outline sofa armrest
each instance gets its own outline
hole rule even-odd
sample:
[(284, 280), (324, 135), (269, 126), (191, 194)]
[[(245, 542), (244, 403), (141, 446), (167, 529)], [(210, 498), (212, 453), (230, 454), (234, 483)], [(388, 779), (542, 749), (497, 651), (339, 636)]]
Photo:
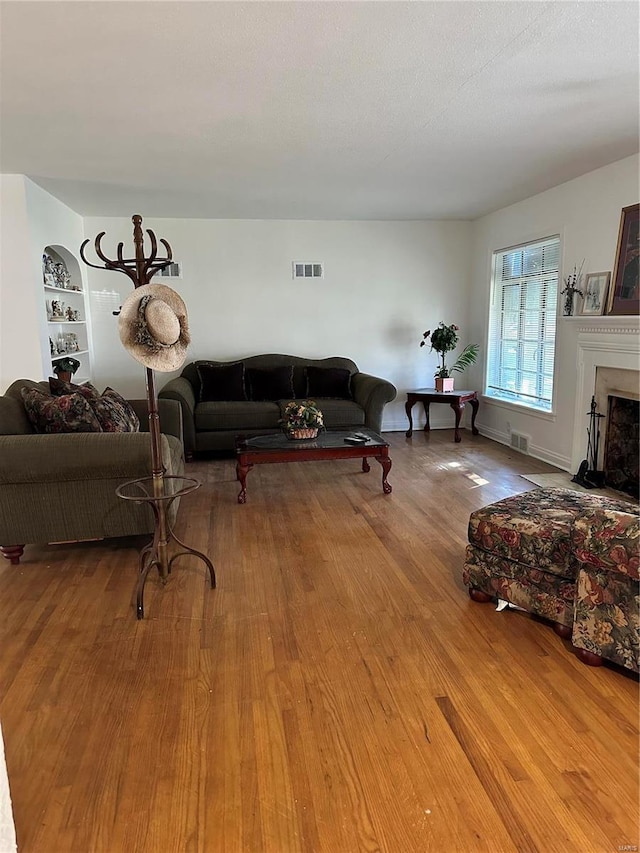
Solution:
[[(177, 401), (168, 399), (158, 399), (158, 409), (161, 433), (174, 436), (183, 444), (183, 431), (182, 410), (180, 405)], [(138, 417), (140, 421), (140, 432), (149, 432), (148, 406), (148, 401), (145, 399), (128, 400)]]
[(576, 519), (572, 532), (572, 551), (581, 568), (623, 575), (639, 579), (640, 514), (630, 505), (630, 512), (604, 508), (594, 510), (583, 514)]
[(185, 452), (191, 454), (196, 450), (195, 431), (195, 416), (196, 398), (194, 389), (190, 381), (183, 377), (178, 377), (169, 381), (159, 392), (159, 400), (173, 400), (179, 402), (182, 413), (183, 440)]
[[(0, 487), (11, 484), (41, 484), (53, 482), (106, 479), (120, 479), (124, 481), (150, 475), (151, 469), (151, 438), (148, 432), (132, 433), (77, 433), (0, 436)], [(171, 459), (169, 442), (165, 435), (161, 435), (161, 448), (164, 465), (171, 474)]]
[(352, 375), (351, 384), (354, 400), (365, 410), (365, 426), (377, 433), (381, 433), (383, 411), (385, 404), (395, 399), (397, 392), (395, 386), (386, 380), (363, 373), (359, 372)]

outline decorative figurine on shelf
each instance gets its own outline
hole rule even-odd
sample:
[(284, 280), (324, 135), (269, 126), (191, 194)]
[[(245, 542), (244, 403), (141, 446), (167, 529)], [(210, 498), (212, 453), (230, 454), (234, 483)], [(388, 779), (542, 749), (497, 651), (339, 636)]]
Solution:
[(56, 300), (52, 300), (51, 305), (51, 318), (63, 318), (63, 314), (62, 307), (60, 301)]
[(53, 366), (53, 372), (56, 374), (57, 378), (70, 383), (73, 374), (77, 371), (80, 366), (80, 362), (76, 359), (67, 356), (55, 362)]
[(74, 310), (70, 305), (66, 310), (66, 315), (67, 321), (72, 322), (77, 320), (78, 316), (78, 312)]
[(43, 278), (45, 286), (56, 287), (54, 264), (53, 260), (49, 254), (43, 254), (42, 260), (43, 264)]
[(574, 298), (576, 294), (582, 297), (584, 292), (580, 289), (582, 278), (582, 270), (585, 262), (584, 258), (579, 271), (574, 264), (573, 272), (565, 278), (565, 286), (561, 293), (565, 298), (563, 310), (563, 316), (569, 317), (573, 315), (574, 305)]
[(50, 350), (50, 354), (52, 355), (56, 354), (55, 346), (52, 339), (49, 336)]
[(54, 265), (55, 286), (62, 289), (67, 289), (70, 277), (65, 265), (61, 262), (59, 262)]

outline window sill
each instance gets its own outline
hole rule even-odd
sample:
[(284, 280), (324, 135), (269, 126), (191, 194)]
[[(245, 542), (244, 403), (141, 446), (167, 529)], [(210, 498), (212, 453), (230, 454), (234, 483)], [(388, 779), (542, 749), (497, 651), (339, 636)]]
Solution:
[(504, 400), (483, 394), (481, 398), (484, 404), (489, 404), (525, 415), (534, 417), (545, 421), (556, 422), (556, 415), (553, 411), (547, 412), (513, 402)]

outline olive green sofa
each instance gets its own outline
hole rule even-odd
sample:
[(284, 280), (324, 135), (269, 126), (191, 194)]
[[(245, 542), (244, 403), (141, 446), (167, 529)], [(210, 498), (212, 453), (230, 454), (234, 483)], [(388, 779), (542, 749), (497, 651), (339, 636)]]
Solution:
[[(140, 432), (39, 434), (35, 432), (26, 414), (21, 394), (22, 387), (35, 388), (48, 392), (48, 384), (22, 379), (15, 381), (0, 398), (0, 552), (14, 564), (18, 563), (27, 544), (106, 538), (153, 533), (154, 527), (153, 514), (148, 506), (123, 500), (114, 492), (121, 483), (151, 474), (151, 448), (146, 400), (129, 400), (140, 420)], [(167, 474), (181, 475), (184, 471), (181, 410), (178, 404), (170, 400), (159, 401), (162, 455)], [(179, 505), (177, 499), (171, 508), (170, 521), (174, 520)]]
[[(229, 361), (194, 361), (185, 366), (180, 377), (171, 380), (159, 391), (159, 398), (178, 401), (182, 407), (185, 451), (188, 460), (194, 452), (232, 450), (238, 434), (267, 434), (279, 431), (283, 406), (288, 399), (301, 399), (312, 396), (323, 413), (325, 429), (349, 430), (366, 427), (380, 434), (384, 406), (396, 397), (396, 389), (389, 381), (360, 372), (353, 360), (342, 357), (312, 359), (283, 354), (262, 354)], [(292, 366), (292, 395), (285, 398), (270, 400), (227, 400), (201, 401), (198, 365), (225, 367), (239, 362), (247, 372), (256, 369), (262, 371)], [(350, 375), (350, 391), (348, 398), (322, 397), (308, 392), (306, 368), (347, 369)]]

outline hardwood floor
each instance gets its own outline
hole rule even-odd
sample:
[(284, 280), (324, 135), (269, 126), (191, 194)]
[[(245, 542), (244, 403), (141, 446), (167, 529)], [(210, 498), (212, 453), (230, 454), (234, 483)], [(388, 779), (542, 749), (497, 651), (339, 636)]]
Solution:
[(258, 853), (381, 851), (392, 853), (616, 851), (638, 849), (638, 681), (611, 666), (588, 669), (546, 624), (521, 613), (471, 602), (460, 579), (468, 517), (474, 508), (533, 487), (518, 474), (554, 469), (466, 431), (457, 446), (449, 429), (406, 439), (402, 433), (390, 434), (393, 494), (382, 495), (380, 467), (361, 473), (358, 460), (259, 466), (248, 475), (248, 504), (238, 505), (233, 460), (197, 461), (188, 467), (204, 486), (183, 501), (176, 533), (215, 561), (219, 588), (208, 590), (204, 566), (192, 557), (181, 560), (165, 588), (154, 574), (146, 584), (146, 620), (137, 623), (132, 604), (139, 539), (27, 548), (20, 566), (0, 565), (0, 710), (20, 853), (216, 851)]

